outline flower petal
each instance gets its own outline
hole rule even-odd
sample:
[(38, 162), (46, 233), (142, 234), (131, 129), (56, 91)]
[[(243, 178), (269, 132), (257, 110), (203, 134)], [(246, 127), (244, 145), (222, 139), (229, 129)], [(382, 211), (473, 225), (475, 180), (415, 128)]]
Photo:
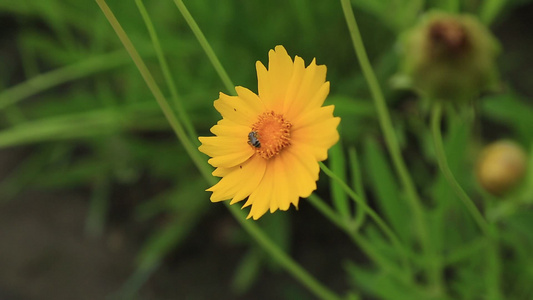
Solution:
[(264, 101), (269, 109), (277, 111), (282, 111), (293, 70), (294, 65), (293, 61), (283, 46), (276, 46), (274, 50), (269, 50), (269, 55), (268, 72), (260, 62), (256, 63), (259, 83), (258, 88), (259, 97)]
[(273, 98), (273, 90), (269, 87), (271, 86), (269, 73), (265, 66), (258, 60), (256, 63), (256, 69), (258, 80), (258, 95), (265, 104), (270, 110), (271, 103)]
[(246, 138), (251, 128), (250, 126), (246, 126), (235, 123), (225, 119), (222, 119), (215, 125), (209, 130), (214, 134), (221, 137), (224, 136), (240, 138)]
[[(308, 197), (316, 188), (316, 181), (318, 180), (319, 166), (316, 160), (310, 152), (304, 149), (306, 148), (293, 145), (285, 150), (280, 157), (284, 165), (291, 167), (287, 169), (288, 173), (287, 176), (292, 179), (290, 180), (291, 185), (296, 191), (297, 196), (304, 198)], [(298, 203), (298, 198), (290, 200), (296, 207)]]
[(275, 175), (273, 164), (267, 163), (266, 169), (263, 178), (255, 190), (251, 194), (248, 199), (248, 201), (244, 204), (243, 208), (251, 205), (250, 213), (247, 218), (253, 217), (255, 221), (268, 211), (272, 197), (273, 184)]
[[(248, 102), (243, 99), (239, 96), (229, 96), (223, 93), (219, 93), (219, 99), (214, 101), (214, 106), (217, 110), (222, 115), (223, 119), (226, 119), (238, 124), (246, 126), (250, 126), (254, 123), (256, 118), (263, 110), (258, 110), (259, 105), (258, 105), (252, 101)], [(238, 90), (243, 92), (244, 88)], [(247, 92), (245, 96), (248, 96)], [(250, 99), (248, 97), (246, 99)]]
[(315, 109), (321, 107), (324, 103), (324, 102), (328, 95), (330, 90), (330, 82), (328, 81), (323, 83), (322, 83), (316, 92), (312, 95), (311, 94), (309, 100), (304, 106), (304, 110)]
[(212, 173), (213, 176), (219, 177), (223, 177), (228, 174), (232, 171), (233, 171), (235, 167), (230, 168), (218, 167)]
[[(250, 161), (249, 165), (247, 167), (250, 169), (244, 174), (243, 172), (243, 177), (242, 182), (238, 183), (239, 187), (239, 191), (235, 195), (233, 199), (230, 204), (233, 204), (237, 202), (242, 200), (251, 194), (257, 187), (263, 179), (266, 169), (267, 165), (267, 161), (260, 156), (256, 155)], [(246, 184), (243, 183), (246, 182)]]
[(235, 89), (240, 98), (248, 105), (250, 109), (249, 112), (251, 114), (256, 114), (256, 116), (266, 110), (265, 105), (261, 98), (253, 92), (245, 87), (237, 86)]
[(292, 76), (289, 83), (287, 92), (285, 96), (285, 99), (282, 112), (288, 119), (292, 119), (301, 108), (302, 104), (296, 101), (298, 92), (305, 73), (305, 63), (301, 57), (296, 56), (294, 62)]
[(316, 65), (316, 61), (314, 58), (310, 65), (306, 68), (301, 81), (298, 86), (293, 87), (298, 90), (293, 99), (291, 107), (286, 113), (288, 118), (293, 118), (313, 104), (313, 107), (319, 107), (319, 105), (315, 106), (318, 103), (322, 104), (329, 91), (329, 84), (325, 81), (327, 69), (325, 65)]
[(293, 119), (291, 121), (293, 125), (291, 128), (293, 131), (299, 129), (303, 127), (312, 126), (318, 123), (331, 119), (335, 118), (333, 114), (334, 110), (334, 104), (329, 106), (321, 107), (303, 112)]
[(214, 192), (213, 193), (210, 198), (212, 202), (216, 202), (225, 200), (232, 199), (231, 204), (235, 203), (242, 200), (256, 189), (257, 186), (262, 179), (265, 173), (266, 161), (257, 155), (242, 164), (229, 169), (222, 169), (227, 172), (217, 184), (206, 190)]
[(272, 213), (278, 209), (284, 210), (288, 210), (291, 202), (291, 198), (298, 197), (295, 192), (291, 192), (291, 186), (288, 184), (292, 181), (289, 175), (288, 169), (291, 166), (283, 164), (283, 161), (278, 157), (273, 157), (269, 163), (273, 163), (274, 174), (275, 174), (272, 191), (272, 199), (270, 205), (270, 212)]
[[(337, 127), (340, 121), (340, 118), (331, 116), (332, 108), (324, 107), (316, 111), (308, 114), (308, 117), (295, 124), (291, 133), (291, 143), (298, 145), (305, 145), (313, 154), (316, 160), (321, 161), (327, 159), (327, 150), (338, 141), (339, 137)], [(310, 121), (315, 119), (315, 122)]]
[(235, 137), (215, 136), (202, 136), (197, 139), (203, 144), (197, 149), (202, 152), (212, 157), (214, 156), (223, 155), (231, 153), (247, 151), (250, 147), (246, 143), (246, 139), (243, 137), (233, 138)]
[(219, 155), (215, 156), (208, 160), (208, 163), (215, 167), (223, 167), (228, 168), (236, 166), (243, 163), (251, 157), (256, 152), (248, 146), (248, 150), (231, 153), (223, 155)]
[(256, 189), (250, 196), (248, 200), (243, 207), (252, 206), (248, 218), (258, 219), (269, 210), (271, 213), (277, 210), (288, 210), (291, 203), (297, 208), (300, 197), (308, 197), (316, 188), (316, 181), (318, 178), (319, 168), (318, 164), (312, 155), (307, 152), (300, 152), (298, 148), (293, 150), (298, 154), (293, 153), (289, 151), (285, 151), (273, 159), (268, 160), (267, 167), (263, 179)]
[(248, 145), (248, 134), (251, 128), (243, 125), (240, 125), (226, 119), (222, 119), (216, 125), (211, 128), (212, 133), (216, 134), (218, 136), (203, 137), (199, 137), (199, 139), (202, 144), (198, 149), (212, 158), (208, 162), (216, 167), (232, 167), (243, 162), (251, 156), (254, 152), (252, 148)]

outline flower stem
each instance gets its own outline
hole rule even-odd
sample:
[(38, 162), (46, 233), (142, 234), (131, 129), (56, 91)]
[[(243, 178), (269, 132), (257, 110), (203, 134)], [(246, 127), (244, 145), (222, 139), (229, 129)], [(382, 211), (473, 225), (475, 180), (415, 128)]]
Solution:
[(234, 85), (228, 75), (209, 43), (205, 37), (194, 19), (186, 7), (182, 0), (173, 0), (191, 29), (195, 35), (198, 41), (211, 62), (216, 71), (221, 79), (227, 90), (231, 95), (236, 95)]
[(348, 195), (351, 198), (372, 218), (390, 240), (398, 252), (401, 253), (402, 261), (404, 268), (410, 272), (410, 266), (407, 257), (407, 251), (395, 234), (385, 222), (373, 209), (368, 206), (364, 200), (360, 197), (343, 181), (336, 175), (326, 166), (321, 162), (319, 162), (321, 169), (331, 178), (336, 181), (339, 185)]
[(441, 273), (439, 269), (431, 263), (431, 259), (434, 255), (427, 230), (427, 226), (424, 217), (423, 207), (420, 199), (402, 156), (399, 145), (381, 89), (366, 52), (351, 5), (349, 0), (340, 0), (351, 36), (354, 48), (364, 76), (367, 82), (376, 107), (381, 128), (384, 135), (387, 147), (392, 159), (396, 172), (402, 183), (404, 189), (407, 194), (407, 198), (414, 217), (415, 226), (422, 249), (426, 256), (428, 277), (439, 291), (440, 287), (439, 273)]
[(491, 24), (504, 7), (507, 1), (503, 0), (485, 0), (487, 1), (483, 1), (482, 5), (480, 7), (479, 15), (484, 24), (489, 25)]
[(153, 44), (155, 50), (166, 82), (169, 88), (173, 102), (180, 120), (184, 125), (190, 140), (196, 141), (197, 134), (188, 115), (185, 110), (181, 99), (178, 94), (176, 86), (166, 60), (158, 37), (150, 17), (142, 1), (143, 0), (135, 0), (137, 6), (145, 23)]
[[(347, 195), (340, 186), (336, 182), (332, 180), (331, 185), (331, 197), (335, 208), (343, 219), (348, 220), (352, 219), (351, 215), (349, 202), (350, 202)], [(342, 181), (346, 181), (346, 163), (341, 141), (340, 141), (332, 147), (329, 151), (329, 158), (328, 162), (333, 173), (337, 175)]]
[[(211, 168), (202, 157), (188, 138), (181, 124), (170, 107), (168, 102), (161, 92), (151, 74), (125, 32), (104, 0), (96, 0), (102, 11), (110, 23), (133, 60), (144, 79), (147, 85), (156, 99), (169, 123), (170, 123), (178, 138), (202, 175), (208, 183), (214, 184), (216, 180), (211, 174)], [(239, 208), (232, 206), (225, 202), (230, 211), (241, 224), (246, 231), (284, 268), (312, 292), (317, 296), (323, 299), (334, 300), (341, 298), (325, 287), (313, 277), (284, 252), (252, 221), (247, 221)]]
[(487, 288), (487, 299), (494, 300), (503, 299), (502, 294), (500, 288), (501, 283), (500, 276), (502, 274), (501, 269), (501, 265), (499, 253), (499, 246), (496, 240), (491, 238), (486, 238), (489, 242), (489, 246), (486, 251), (487, 259), (487, 270), (485, 273), (485, 284)]
[(321, 198), (314, 194), (307, 198), (307, 200), (336, 226), (345, 232), (350, 238), (365, 254), (372, 261), (386, 272), (392, 275), (398, 280), (407, 284), (412, 284), (410, 276), (406, 276), (406, 274), (399, 269), (392, 263), (382, 256), (378, 250), (354, 229), (353, 223), (339, 216), (337, 212), (326, 204)]
[[(352, 187), (366, 204), (367, 200), (364, 191), (361, 172), (359, 165), (359, 161), (357, 156), (356, 147), (351, 147), (348, 152), (349, 159), (351, 172), (351, 176), (353, 180)], [(354, 219), (354, 230), (357, 231), (363, 224), (366, 218), (366, 212), (362, 209), (357, 209), (355, 218)]]
[(335, 225), (341, 229), (346, 230), (347, 225), (346, 222), (347, 220), (339, 217), (338, 213), (330, 207), (325, 203), (316, 194), (312, 194), (306, 199), (318, 210)]
[(282, 266), (298, 280), (318, 297), (322, 299), (340, 299), (340, 297), (321, 284), (304, 269), (292, 259), (271, 240), (263, 232), (255, 223), (247, 220), (242, 212), (242, 210), (235, 206), (231, 205), (226, 200), (225, 204), (241, 225), (261, 246), (267, 252)]
[(490, 230), (489, 225), (473, 202), (460, 185), (455, 178), (448, 165), (446, 156), (443, 144), (440, 126), (442, 114), (442, 107), (440, 103), (436, 103), (433, 108), (431, 120), (431, 126), (435, 147), (435, 151), (438, 164), (445, 178), (452, 189), (466, 207), (469, 213), (485, 235), (490, 236)]
[(155, 98), (169, 123), (188, 154), (189, 155), (204, 177), (211, 177), (211, 171), (199, 155), (197, 150), (187, 136), (184, 129), (172, 110), (168, 102), (159, 88), (152, 75), (144, 62), (124, 30), (105, 1), (106, 0), (95, 0), (115, 31), (117, 35), (141, 74), (145, 82)]

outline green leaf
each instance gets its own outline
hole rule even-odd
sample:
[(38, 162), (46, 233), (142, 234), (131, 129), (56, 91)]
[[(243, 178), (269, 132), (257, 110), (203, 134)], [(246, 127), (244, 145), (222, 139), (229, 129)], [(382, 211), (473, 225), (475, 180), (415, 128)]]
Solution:
[(444, 0), (446, 1), (438, 0), (430, 0), (429, 2), (428, 0), (430, 8), (432, 9), (441, 10), (445, 11), (449, 13), (456, 14), (460, 12), (460, 1), (458, 0)]
[(519, 96), (512, 93), (489, 97), (483, 99), (481, 108), (483, 116), (506, 125), (516, 130), (517, 137), (521, 143), (528, 145), (531, 143), (533, 135), (533, 127), (531, 124), (531, 117), (533, 114), (533, 108), (526, 100)]
[(110, 191), (111, 189), (110, 178), (101, 176), (101, 177), (97, 179), (94, 185), (93, 192), (90, 202), (89, 206), (89, 210), (87, 216), (85, 225), (85, 229), (86, 233), (92, 236), (101, 236), (104, 230), (110, 203)]
[[(355, 191), (362, 199), (367, 204), (366, 193), (363, 184), (362, 172), (359, 161), (356, 149), (355, 147), (350, 147), (348, 153), (350, 164), (350, 172), (352, 179), (352, 187)], [(363, 225), (366, 216), (366, 212), (361, 209), (356, 209), (356, 215), (354, 219), (354, 227), (356, 230)]]
[[(284, 252), (289, 253), (291, 243), (291, 227), (289, 221), (291, 215), (280, 212), (271, 214), (267, 214), (257, 221), (259, 225), (276, 245), (280, 247)], [(276, 264), (271, 260), (267, 260), (271, 267), (276, 269), (280, 266)]]
[[(344, 219), (348, 220), (350, 217), (350, 207), (348, 197), (343, 189), (334, 179), (330, 178), (331, 191), (331, 195), (333, 200), (333, 204), (335, 208)], [(340, 140), (337, 144), (332, 147), (329, 151), (329, 162), (330, 168), (342, 181), (346, 182), (346, 163), (345, 158)]]
[[(449, 248), (454, 249), (456, 245), (460, 246), (464, 243), (464, 239), (469, 240), (472, 235), (477, 231), (470, 217), (466, 212), (463, 205), (450, 187), (442, 172), (437, 172), (436, 182), (431, 186), (432, 197), (435, 202), (435, 209), (429, 214), (431, 235), (435, 249)], [(473, 172), (473, 167), (464, 160), (468, 149), (470, 133), (470, 122), (452, 118), (450, 122), (449, 130), (444, 139), (444, 146), (449, 167), (462, 187), (468, 192), (472, 186)], [(462, 228), (460, 232), (448, 225), (451, 221), (457, 224), (461, 224)], [(428, 132), (426, 136), (428, 140), (432, 139)], [(432, 153), (433, 160), (435, 154)]]
[(386, 26), (390, 30), (396, 32), (400, 32), (413, 23), (420, 12), (424, 5), (424, 1), (418, 0), (406, 0), (402, 1), (382, 0), (352, 0), (351, 3), (356, 7), (378, 18), (380, 22)]
[(375, 113), (375, 108), (373, 104), (370, 100), (366, 99), (356, 99), (351, 97), (347, 97), (342, 95), (333, 95), (327, 98), (327, 104), (331, 104), (335, 105), (335, 114), (342, 118), (353, 118), (374, 117)]
[(507, 1), (503, 0), (484, 0), (486, 1), (482, 1), (482, 3), (480, 7), (479, 16), (483, 23), (487, 25), (490, 25), (493, 21), (503, 9)]
[(365, 164), (365, 170), (369, 183), (381, 212), (390, 223), (402, 240), (406, 241), (411, 234), (411, 220), (407, 205), (401, 194), (398, 184), (392, 172), (391, 167), (382, 150), (373, 139), (368, 138), (365, 142), (364, 160)]
[[(182, 179), (171, 189), (159, 194), (152, 198), (138, 205), (135, 210), (135, 217), (141, 222), (165, 213), (178, 214), (185, 214), (190, 211), (202, 211), (206, 209), (209, 204), (209, 201), (198, 200), (192, 200), (198, 198), (199, 192), (205, 190), (205, 184), (196, 177), (192, 176), (192, 177)], [(204, 195), (207, 197), (207, 193)]]
[(150, 268), (159, 264), (166, 254), (177, 247), (181, 241), (183, 241), (187, 234), (196, 224), (194, 219), (195, 215), (191, 214), (190, 216), (184, 215), (178, 217), (176, 216), (161, 228), (155, 231), (144, 245), (138, 259), (140, 268)]
[(252, 248), (247, 252), (241, 260), (237, 268), (232, 281), (232, 289), (238, 294), (242, 294), (248, 291), (256, 281), (260, 273), (261, 267), (262, 257), (261, 252), (254, 248)]
[(344, 266), (356, 290), (361, 290), (367, 294), (380, 299), (402, 300), (423, 299), (427, 299), (428, 296), (413, 288), (404, 285), (396, 281), (386, 274), (365, 269), (353, 263), (349, 262)]
[(47, 141), (86, 138), (92, 136), (98, 136), (105, 135), (125, 129), (154, 129), (168, 128), (158, 111), (141, 111), (132, 107), (125, 107), (121, 111), (109, 109), (96, 110), (92, 111), (45, 118), (38, 120), (20, 123), (21, 124), (0, 131), (0, 148), (5, 147), (10, 147), (19, 145)]
[(42, 147), (38, 149), (28, 157), (18, 164), (16, 168), (7, 176), (0, 181), (0, 205), (14, 198), (16, 195), (21, 192), (37, 178), (43, 170), (47, 164), (52, 151), (61, 146), (55, 145), (52, 147)]
[(97, 158), (86, 159), (80, 160), (66, 168), (61, 168), (51, 167), (50, 170), (46, 170), (40, 173), (38, 177), (34, 181), (35, 186), (53, 188), (79, 186), (83, 186), (90, 182), (101, 174), (107, 173), (111, 171), (107, 162), (101, 160)]
[[(151, 268), (159, 264), (166, 254), (175, 249), (181, 244), (191, 231), (201, 219), (201, 216), (205, 213), (208, 202), (206, 194), (202, 197), (198, 197), (198, 193), (193, 196), (188, 193), (180, 193), (178, 197), (168, 199), (176, 201), (179, 208), (170, 218), (169, 222), (154, 232), (145, 243), (139, 255), (138, 260), (139, 268)], [(200, 181), (193, 181), (188, 184), (197, 188), (196, 191), (201, 190), (200, 186), (204, 187), (204, 183)]]

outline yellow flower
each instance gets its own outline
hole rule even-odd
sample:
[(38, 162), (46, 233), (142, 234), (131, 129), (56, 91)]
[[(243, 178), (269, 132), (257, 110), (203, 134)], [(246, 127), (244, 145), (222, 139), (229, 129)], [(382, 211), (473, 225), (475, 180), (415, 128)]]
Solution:
[(321, 107), (329, 92), (329, 82), (325, 82), (326, 66), (317, 64), (314, 59), (309, 66), (305, 67), (303, 59), (297, 56), (293, 61), (282, 46), (276, 46), (274, 50), (270, 50), (268, 71), (259, 60), (256, 64), (258, 80), (258, 95), (243, 87), (236, 86), (237, 96), (230, 96), (220, 93), (219, 99), (214, 102), (214, 106), (223, 117), (210, 131), (216, 136), (199, 138), (202, 144), (198, 149), (211, 157), (208, 162), (216, 168), (213, 175), (221, 178), (219, 182), (207, 190), (212, 192), (211, 201), (215, 202), (232, 199), (230, 205), (248, 198), (243, 207), (252, 206), (248, 218), (258, 219), (268, 211), (288, 210), (291, 203), (298, 208), (299, 197), (307, 197), (315, 190), (319, 172), (319, 162), (327, 159), (327, 150), (339, 140), (337, 128), (341, 118), (333, 117), (334, 106)]

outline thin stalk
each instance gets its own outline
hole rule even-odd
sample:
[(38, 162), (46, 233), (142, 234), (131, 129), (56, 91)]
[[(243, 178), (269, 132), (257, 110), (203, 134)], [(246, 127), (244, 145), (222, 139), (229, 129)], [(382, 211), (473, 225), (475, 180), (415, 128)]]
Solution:
[[(340, 214), (342, 218), (348, 221), (352, 219), (349, 201), (347, 195), (339, 185), (333, 180), (331, 180), (331, 197), (335, 208)], [(335, 173), (342, 181), (346, 181), (346, 163), (344, 154), (342, 148), (342, 144), (340, 141), (329, 150), (329, 158), (328, 162), (333, 173)]]
[(221, 79), (227, 90), (231, 95), (235, 95), (235, 86), (232, 82), (227, 73), (207, 40), (201, 30), (192, 16), (186, 7), (182, 0), (173, 0), (189, 26), (195, 35), (198, 41), (211, 62), (216, 71)]
[(89, 204), (89, 208), (85, 224), (85, 231), (89, 236), (96, 237), (100, 237), (105, 227), (105, 223), (107, 219), (107, 215), (109, 210), (110, 198), (110, 180), (106, 174), (104, 175), (100, 175), (96, 180), (95, 185), (93, 188), (93, 193)]
[(375, 249), (372, 244), (367, 241), (362, 235), (352, 229), (351, 223), (340, 217), (337, 212), (327, 205), (321, 198), (314, 194), (307, 198), (307, 200), (336, 226), (345, 232), (356, 245), (364, 252), (367, 257), (383, 270), (392, 275), (398, 280), (407, 284), (412, 284), (410, 276), (406, 276), (406, 274), (397, 268), (388, 260), (381, 255), (378, 250)]
[(387, 273), (392, 275), (395, 279), (409, 287), (413, 290), (421, 294), (426, 294), (427, 296), (427, 291), (420, 287), (417, 283), (412, 281), (411, 271), (408, 269), (403, 272), (392, 264), (389, 260), (378, 254), (379, 252), (375, 250), (371, 243), (362, 237), (359, 233), (355, 232), (348, 232), (349, 237), (352, 239), (355, 244), (359, 245), (360, 249), (364, 252), (367, 257), (383, 270)]
[(410, 266), (407, 257), (407, 252), (405, 248), (395, 234), (379, 215), (371, 208), (367, 205), (365, 201), (360, 197), (343, 181), (320, 161), (320, 166), (326, 175), (335, 180), (336, 180), (339, 185), (348, 195), (351, 198), (373, 219), (378, 226), (385, 234), (389, 239), (398, 252), (401, 253), (402, 261), (404, 268), (410, 272)]
[[(367, 203), (364, 190), (361, 173), (359, 162), (357, 155), (356, 147), (351, 147), (348, 153), (350, 165), (351, 172), (353, 183), (352, 182), (353, 188), (365, 203)], [(356, 214), (354, 220), (354, 230), (357, 231), (361, 227), (365, 220), (366, 214), (365, 210), (357, 208)]]
[[(501, 279), (502, 269), (502, 265), (499, 241), (500, 239), (500, 233), (496, 224), (491, 222), (490, 227), (492, 236), (482, 238), (486, 241), (487, 247), (485, 248), (486, 262), (486, 266), (487, 268), (484, 273), (485, 277), (486, 295), (486, 299), (493, 300), (497, 300), (504, 299), (501, 288), (502, 284)], [(492, 209), (493, 202), (488, 200), (487, 209)]]
[(261, 229), (254, 222), (247, 221), (241, 209), (233, 205), (230, 205), (228, 201), (224, 202), (230, 211), (235, 217), (237, 221), (241, 224), (250, 235), (255, 238), (264, 250), (268, 252), (271, 256), (275, 260), (305, 286), (317, 296), (322, 299), (340, 299), (340, 297), (321, 284), (304, 269), (267, 237)]
[(486, 238), (488, 245), (486, 249), (487, 269), (485, 273), (485, 277), (488, 295), (488, 299), (501, 299), (500, 282), (500, 266), (496, 231), (495, 227), (492, 227), (485, 219), (472, 200), (457, 181), (448, 164), (441, 133), (441, 129), (442, 107), (441, 103), (436, 103), (433, 109), (431, 119), (431, 128), (434, 141), (436, 157), (439, 167), (448, 183), (457, 196), (462, 202)]
[(184, 109), (182, 100), (178, 94), (174, 79), (170, 70), (162, 49), (159, 39), (149, 15), (142, 1), (143, 0), (135, 0), (135, 1), (144, 21), (150, 36), (161, 68), (166, 82), (169, 88), (174, 105), (178, 114), (179, 119), (184, 125), (190, 139), (196, 141), (197, 134), (188, 115)]
[[(146, 83), (156, 99), (180, 141), (206, 181), (211, 184), (214, 184), (216, 180), (211, 174), (211, 168), (206, 162), (187, 137), (180, 123), (174, 114), (146, 66), (137, 52), (116, 18), (104, 0), (95, 0), (112, 26), (138, 68)], [(226, 200), (225, 204), (236, 219), (251, 236), (284, 268), (312, 292), (317, 296), (323, 299), (341, 299), (337, 295), (324, 286), (314, 278), (276, 245), (253, 221), (247, 221), (241, 210), (235, 206), (231, 206)]]
[(48, 159), (51, 152), (46, 148), (42, 150), (38, 149), (35, 151), (27, 158), (26, 158), (16, 166), (16, 168), (0, 180), (0, 207), (4, 204), (13, 199), (19, 193), (25, 190), (25, 189), (42, 171), (49, 162)]
[(168, 102), (162, 93), (150, 72), (129, 38), (112, 12), (104, 0), (96, 0), (97, 3), (113, 28), (140, 72), (144, 80), (160, 107), (175, 133), (189, 155), (204, 177), (211, 177), (211, 169), (205, 165), (204, 160), (198, 154), (196, 147), (191, 143), (184, 130), (171, 108)]
[(343, 230), (347, 230), (347, 224), (345, 219), (339, 217), (338, 213), (330, 207), (325, 203), (315, 194), (312, 194), (306, 199), (318, 210), (337, 227)]
[(442, 115), (442, 107), (440, 103), (436, 103), (433, 109), (431, 119), (431, 128), (434, 141), (436, 157), (439, 167), (448, 183), (457, 196), (463, 203), (478, 226), (485, 235), (490, 236), (490, 230), (489, 225), (473, 202), (457, 181), (449, 167), (446, 156), (442, 139), (440, 124)]
[(504, 7), (507, 1), (503, 0), (485, 0), (480, 6), (480, 10), (478, 14), (485, 25), (490, 25), (502, 10)]
[(485, 274), (485, 277), (487, 289), (487, 299), (494, 300), (503, 299), (500, 287), (501, 285), (501, 280), (500, 276), (502, 272), (501, 271), (501, 266), (499, 245), (495, 239), (488, 238), (489, 242), (489, 246), (486, 251), (487, 259), (487, 266), (488, 270)]
[(452, 250), (447, 255), (443, 257), (443, 265), (450, 265), (462, 263), (462, 261), (467, 260), (472, 258), (472, 256), (479, 255), (483, 252), (483, 250), (489, 247), (489, 240), (482, 236), (469, 242), (465, 243), (459, 247)]
[(428, 227), (424, 218), (424, 210), (420, 199), (402, 156), (400, 148), (385, 101), (381, 88), (368, 58), (354, 14), (349, 0), (341, 0), (341, 4), (350, 33), (355, 51), (364, 76), (367, 82), (375, 104), (381, 129), (384, 135), (387, 147), (397, 174), (407, 195), (408, 203), (412, 212), (418, 239), (421, 245), (426, 261), (428, 279), (433, 283), (437, 290), (440, 290), (440, 283), (439, 277), (440, 271), (437, 267), (432, 265), (431, 260), (435, 252), (431, 245), (427, 229)]

